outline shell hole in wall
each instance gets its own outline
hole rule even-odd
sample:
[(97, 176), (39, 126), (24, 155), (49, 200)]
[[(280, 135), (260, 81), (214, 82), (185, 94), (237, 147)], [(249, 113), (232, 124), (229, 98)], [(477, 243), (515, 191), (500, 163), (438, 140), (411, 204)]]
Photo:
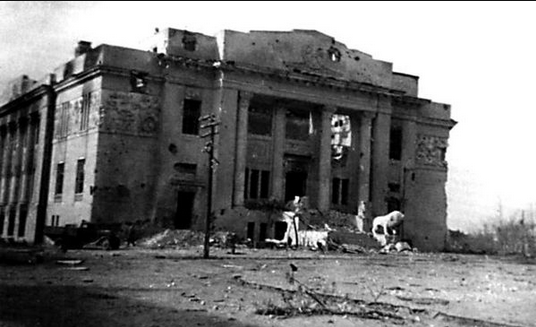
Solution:
[(177, 146), (173, 143), (170, 143), (168, 147), (169, 152), (173, 154), (177, 154), (178, 150)]
[(340, 62), (341, 58), (341, 53), (337, 48), (331, 47), (328, 50), (329, 57), (332, 62)]

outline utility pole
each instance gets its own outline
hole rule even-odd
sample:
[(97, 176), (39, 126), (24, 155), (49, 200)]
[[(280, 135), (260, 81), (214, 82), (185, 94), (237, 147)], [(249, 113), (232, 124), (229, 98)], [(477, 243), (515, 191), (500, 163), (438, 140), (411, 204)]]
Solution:
[(216, 127), (220, 124), (216, 119), (216, 117), (213, 113), (199, 118), (200, 126), (201, 130), (209, 128), (209, 131), (199, 136), (203, 138), (211, 137), (205, 144), (203, 151), (207, 153), (209, 157), (208, 164), (208, 172), (207, 195), (207, 205), (205, 227), (204, 249), (203, 258), (207, 259), (209, 256), (211, 223), (212, 219), (212, 204), (213, 182), (213, 176), (215, 167), (219, 164), (218, 160), (214, 156), (214, 151), (215, 135), (217, 134)]

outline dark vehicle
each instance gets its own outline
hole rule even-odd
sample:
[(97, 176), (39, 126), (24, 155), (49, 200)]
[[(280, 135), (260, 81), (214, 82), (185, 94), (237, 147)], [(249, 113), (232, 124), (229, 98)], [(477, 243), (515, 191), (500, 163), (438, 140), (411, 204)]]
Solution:
[(84, 248), (89, 249), (95, 249), (114, 250), (118, 249), (121, 242), (120, 238), (117, 236), (120, 229), (120, 224), (116, 225), (106, 225), (89, 223), (84, 220), (79, 226), (72, 224), (61, 227), (51, 226), (45, 226), (44, 233), (45, 235), (53, 240), (55, 245), (60, 247), (65, 250), (70, 249), (80, 249)]

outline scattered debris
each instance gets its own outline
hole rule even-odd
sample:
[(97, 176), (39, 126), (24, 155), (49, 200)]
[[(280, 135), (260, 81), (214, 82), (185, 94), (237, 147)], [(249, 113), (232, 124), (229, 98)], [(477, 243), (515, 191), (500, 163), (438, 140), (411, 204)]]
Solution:
[(431, 305), (435, 304), (444, 305), (448, 305), (450, 302), (448, 300), (436, 298), (414, 298), (399, 296), (397, 294), (396, 298), (403, 301), (411, 302), (422, 305)]
[(62, 268), (65, 270), (83, 271), (87, 271), (90, 269), (87, 267), (80, 266), (78, 267), (72, 267)]
[(66, 259), (64, 260), (57, 260), (56, 262), (57, 264), (66, 265), (70, 265), (72, 266), (80, 264), (84, 261), (83, 260), (77, 259)]
[(150, 248), (155, 249), (160, 249), (170, 247), (180, 247), (199, 246), (204, 244), (204, 233), (190, 230), (175, 230), (167, 229), (163, 231), (147, 238), (141, 239), (136, 242), (138, 246)]

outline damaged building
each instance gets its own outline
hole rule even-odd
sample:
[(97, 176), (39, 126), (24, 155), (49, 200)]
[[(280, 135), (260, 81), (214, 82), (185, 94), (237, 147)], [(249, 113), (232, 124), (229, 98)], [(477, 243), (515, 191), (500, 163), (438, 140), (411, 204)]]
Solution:
[(158, 225), (180, 229), (203, 229), (207, 204), (208, 156), (202, 152), (206, 139), (200, 138), (199, 118), (213, 113), (219, 123), (214, 148), (218, 163), (214, 173), (212, 201), (216, 220), (228, 221), (245, 236), (255, 239), (270, 237), (272, 227), (252, 214), (241, 214), (233, 219), (228, 217), (247, 204), (272, 199), (283, 202), (307, 195), (309, 206), (322, 212), (334, 210), (358, 215), (369, 230), (372, 217), (399, 209), (405, 213), (404, 237), (422, 250), (442, 250), (447, 235), (445, 182), (447, 178), (446, 152), (450, 128), (454, 126), (450, 106), (418, 97), (418, 77), (392, 71), (392, 63), (375, 59), (369, 54), (348, 48), (330, 36), (311, 30), (295, 30), (288, 32), (254, 31), (247, 33), (226, 30), (215, 37), (170, 28), (158, 31), (147, 50), (138, 50), (109, 45), (91, 46), (90, 42), (79, 42), (74, 59), (62, 65), (41, 81), (34, 81), (25, 76), (12, 82), (3, 94), (0, 110), (0, 231), (2, 238), (32, 243), (41, 241), (43, 226), (79, 225), (83, 221), (98, 223), (130, 222), (148, 219)]

